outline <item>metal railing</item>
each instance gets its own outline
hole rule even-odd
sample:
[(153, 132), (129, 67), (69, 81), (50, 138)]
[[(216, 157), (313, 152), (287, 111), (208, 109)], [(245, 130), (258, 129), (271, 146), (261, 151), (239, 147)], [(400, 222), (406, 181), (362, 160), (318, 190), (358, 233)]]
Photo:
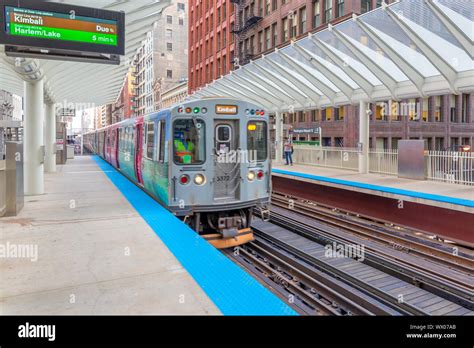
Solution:
[[(431, 151), (427, 151), (426, 156), (427, 180), (466, 185), (474, 185), (474, 152)], [(295, 164), (309, 165), (350, 170), (358, 171), (358, 148), (323, 147), (307, 145), (294, 145), (294, 149), (293, 160)], [(398, 150), (376, 149), (370, 149), (369, 154), (369, 172), (387, 175), (398, 175)]]
[(461, 152), (439, 151), (429, 151), (426, 157), (427, 163), (427, 176), (428, 180), (467, 185), (474, 185), (474, 152)]
[(320, 147), (308, 145), (295, 145), (294, 148), (293, 160), (295, 164), (313, 165), (333, 168), (337, 168), (351, 170), (358, 170), (358, 150), (355, 148), (327, 147)]
[(398, 175), (398, 150), (378, 149), (370, 149), (369, 152), (369, 172), (390, 175)]

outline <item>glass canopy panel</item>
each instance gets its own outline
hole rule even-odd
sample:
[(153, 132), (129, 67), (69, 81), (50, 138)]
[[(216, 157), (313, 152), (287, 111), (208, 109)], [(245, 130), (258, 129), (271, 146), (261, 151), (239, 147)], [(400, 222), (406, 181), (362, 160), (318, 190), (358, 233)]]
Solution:
[(445, 6), (470, 20), (470, 21), (474, 21), (474, 8), (473, 4), (471, 0), (438, 0), (437, 2), (442, 5)]
[(348, 48), (344, 45), (332, 34), (327, 30), (316, 33), (316, 37), (322, 41), (332, 52), (343, 60), (345, 64), (349, 65), (374, 86), (382, 85), (382, 83), (365, 65), (360, 62)]
[[(274, 53), (266, 57), (271, 60), (275, 63), (281, 66), (285, 70), (289, 72), (293, 78), (297, 79), (298, 81), (307, 86), (319, 94), (322, 95), (324, 94), (311, 82), (298, 72), (293, 65), (288, 63), (276, 54)], [(306, 68), (314, 74), (315, 70), (309, 67)], [(269, 65), (270, 69), (273, 69), (273, 67)]]
[(394, 4), (390, 7), (402, 20), (406, 19), (417, 24), (429, 32), (444, 39), (445, 40), (461, 48), (461, 47), (453, 35), (452, 35), (438, 18), (424, 2), (425, 1), (415, 0), (413, 1), (401, 1)]
[(312, 73), (310, 74), (316, 78), (336, 92), (340, 92), (340, 89), (331, 82), (324, 74), (319, 71), (312, 65), (291, 46), (287, 46), (280, 51), (291, 57), (299, 62), (301, 66), (305, 66), (303, 67)]
[[(385, 17), (382, 22), (373, 18), (377, 16), (364, 16), (363, 22), (373, 29), (377, 35), (414, 68), (425, 77), (436, 76), (441, 74), (420, 51), (415, 45), (395, 22), (384, 12)], [(398, 32), (398, 34), (392, 36), (392, 33), (394, 33)], [(402, 38), (402, 41), (397, 40)]]
[[(461, 13), (443, 4), (438, 4), (438, 6), (443, 13), (450, 19), (452, 23), (456, 26), (464, 33), (469, 37), (471, 41), (474, 40), (474, 21), (473, 16), (474, 18), (473, 12), (469, 13), (466, 10)], [(471, 4), (471, 12), (474, 5), (474, 4)]]
[(324, 53), (314, 42), (312, 39), (306, 38), (298, 42), (298, 45), (302, 47), (310, 52), (314, 55), (313, 58), (323, 65), (347, 83), (354, 90), (359, 88), (359, 86), (340, 68), (336, 65), (334, 63), (329, 56)]
[[(268, 79), (264, 76), (260, 74), (258, 70), (253, 66), (251, 64), (247, 64), (244, 68), (251, 75), (255, 75), (260, 79), (267, 83), (271, 88), (283, 93), (289, 97), (287, 98), (291, 98), (291, 96), (283, 89), (279, 86)], [(237, 73), (237, 75), (240, 75), (246, 78), (252, 79), (251, 78), (245, 74), (241, 73)], [(261, 86), (259, 82), (255, 80), (255, 83), (259, 84)], [(241, 68), (237, 70), (237, 72), (242, 69), (243, 68)]]
[[(300, 89), (296, 87), (289, 81), (285, 78), (279, 74), (276, 74), (273, 70), (271, 66), (269, 66), (260, 59), (254, 63), (266, 69), (269, 74), (278, 79), (282, 81), (281, 87), (282, 86), (287, 86), (297, 91), (299, 92), (297, 93), (303, 94), (305, 98), (309, 98)], [(286, 90), (280, 88), (276, 86), (276, 84), (271, 81), (264, 76), (257, 68), (249, 64), (245, 66), (245, 69), (247, 69), (254, 74), (258, 75), (261, 78), (267, 81), (272, 85), (281, 90), (286, 94), (288, 95), (288, 93), (284, 91)], [(293, 99), (290, 95), (289, 98)]]
[(347, 21), (337, 26), (337, 29), (348, 37), (349, 41), (367, 55), (372, 62), (377, 65), (393, 78), (397, 82), (407, 81), (408, 77), (399, 69), (395, 63), (388, 58), (380, 47), (353, 21)]

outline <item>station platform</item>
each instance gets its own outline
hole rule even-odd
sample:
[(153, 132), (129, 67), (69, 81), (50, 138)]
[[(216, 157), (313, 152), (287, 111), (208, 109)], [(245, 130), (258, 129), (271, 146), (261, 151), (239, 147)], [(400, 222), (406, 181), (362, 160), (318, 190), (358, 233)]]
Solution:
[[(25, 207), (17, 217), (0, 219), (0, 245), (10, 254), (0, 260), (0, 315), (68, 315), (72, 314), (93, 315), (147, 314), (170, 315), (295, 315), (294, 311), (221, 253), (196, 234), (103, 160), (95, 157), (77, 157), (64, 166), (58, 166), (58, 173), (45, 175), (45, 195), (25, 197)], [(30, 250), (20, 258), (12, 255), (23, 246)]]
[(440, 182), (411, 180), (399, 178), (395, 176), (376, 174), (361, 174), (357, 172), (346, 170), (304, 165), (287, 166), (283, 165), (274, 165), (272, 173), (274, 191), (289, 194), (293, 193), (299, 197), (315, 201), (328, 206), (359, 214), (430, 234), (470, 247), (474, 247), (474, 237), (471, 230), (474, 223), (474, 187)]
[(404, 179), (389, 175), (375, 174), (362, 174), (353, 171), (314, 166), (300, 165), (289, 166), (283, 165), (276, 165), (273, 169), (273, 174), (278, 175), (292, 175), (302, 179), (308, 179), (321, 182), (328, 186), (341, 187), (346, 189), (399, 199), (462, 211), (470, 211), (474, 212), (474, 186), (470, 186), (431, 181), (424, 181)]

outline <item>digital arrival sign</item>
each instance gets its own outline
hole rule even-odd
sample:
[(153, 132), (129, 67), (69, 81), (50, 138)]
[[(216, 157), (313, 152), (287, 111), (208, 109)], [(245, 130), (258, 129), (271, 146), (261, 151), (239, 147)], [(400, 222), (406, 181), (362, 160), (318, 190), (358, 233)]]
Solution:
[(29, 0), (0, 0), (0, 44), (5, 44), (5, 52), (8, 56), (88, 62), (111, 64), (120, 64), (120, 56), (125, 54), (125, 13), (120, 11), (112, 11), (99, 8), (91, 8), (55, 2), (49, 2)]
[(33, 37), (54, 40), (73, 41), (93, 44), (97, 44), (117, 46), (118, 41), (117, 28), (117, 22), (113, 21), (87, 17), (77, 16), (73, 16), (66, 14), (11, 7), (5, 7), (6, 15), (6, 33), (12, 35)]

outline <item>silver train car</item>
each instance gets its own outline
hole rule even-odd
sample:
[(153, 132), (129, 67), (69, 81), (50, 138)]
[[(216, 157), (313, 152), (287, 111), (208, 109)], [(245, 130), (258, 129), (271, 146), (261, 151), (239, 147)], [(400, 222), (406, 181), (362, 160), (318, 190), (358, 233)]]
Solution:
[(264, 214), (270, 199), (271, 187), (271, 160), (269, 144), (269, 115), (264, 109), (248, 102), (233, 99), (210, 98), (186, 102), (146, 116), (124, 121), (85, 135), (84, 143), (89, 150), (99, 155), (201, 235), (218, 248), (225, 248), (243, 244), (254, 239), (250, 227), (253, 209), (257, 208)]

